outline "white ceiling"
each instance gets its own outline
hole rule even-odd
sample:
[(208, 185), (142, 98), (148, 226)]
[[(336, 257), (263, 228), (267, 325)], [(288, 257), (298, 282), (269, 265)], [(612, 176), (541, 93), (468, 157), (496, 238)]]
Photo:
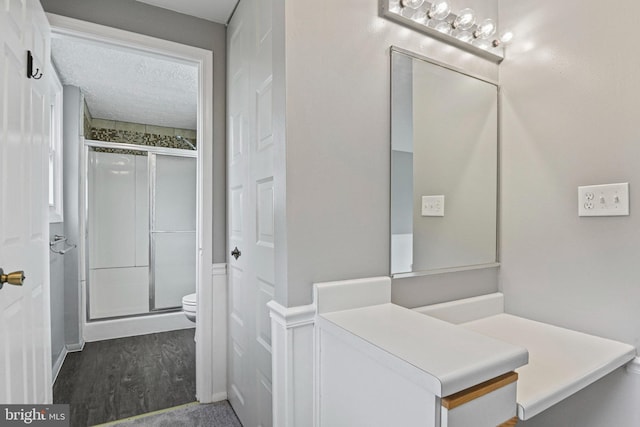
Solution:
[(149, 0), (137, 0), (137, 1), (189, 15), (215, 22), (223, 24), (227, 23), (238, 1), (239, 0)]
[(196, 66), (178, 62), (170, 59), (133, 50), (118, 48), (109, 45), (62, 37), (52, 39), (52, 57), (63, 84), (77, 86), (83, 91), (91, 115), (96, 118), (186, 129), (196, 129), (197, 117), (197, 101), (198, 79)]

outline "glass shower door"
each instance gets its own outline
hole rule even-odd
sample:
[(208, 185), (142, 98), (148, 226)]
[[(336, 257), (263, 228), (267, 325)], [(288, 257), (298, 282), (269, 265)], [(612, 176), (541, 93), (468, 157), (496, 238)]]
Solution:
[(151, 199), (151, 225), (150, 230), (151, 250), (150, 309), (155, 311), (181, 307), (183, 296), (195, 292), (196, 274), (196, 188), (196, 158), (153, 154), (150, 159), (151, 163), (151, 176), (153, 192)]
[(88, 218), (87, 225), (88, 301), (88, 320), (96, 320), (144, 314), (149, 312), (149, 193), (147, 156), (145, 152), (97, 149), (89, 147), (87, 156), (88, 166), (87, 176)]

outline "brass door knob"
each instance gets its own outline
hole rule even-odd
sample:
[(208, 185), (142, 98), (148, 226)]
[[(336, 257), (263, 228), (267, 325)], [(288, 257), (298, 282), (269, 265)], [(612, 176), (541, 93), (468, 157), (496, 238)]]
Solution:
[(3, 269), (0, 268), (0, 289), (2, 289), (3, 285), (6, 283), (17, 286), (22, 286), (25, 278), (23, 271), (16, 271), (5, 275)]

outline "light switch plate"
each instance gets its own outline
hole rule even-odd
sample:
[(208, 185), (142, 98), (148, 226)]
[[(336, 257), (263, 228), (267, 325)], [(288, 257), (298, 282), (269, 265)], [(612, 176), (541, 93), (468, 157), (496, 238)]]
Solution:
[(440, 217), (444, 217), (445, 195), (436, 195), (434, 196), (422, 196), (422, 216)]
[(614, 184), (583, 186), (578, 187), (578, 212), (579, 216), (629, 216), (629, 183), (619, 183)]

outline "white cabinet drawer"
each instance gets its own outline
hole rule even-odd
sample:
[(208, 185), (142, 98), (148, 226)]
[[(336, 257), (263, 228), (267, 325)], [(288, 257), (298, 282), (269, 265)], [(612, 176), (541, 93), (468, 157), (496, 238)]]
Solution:
[(441, 427), (490, 427), (515, 425), (516, 409), (517, 411), (516, 394), (517, 373), (511, 372), (445, 398), (441, 399)]

